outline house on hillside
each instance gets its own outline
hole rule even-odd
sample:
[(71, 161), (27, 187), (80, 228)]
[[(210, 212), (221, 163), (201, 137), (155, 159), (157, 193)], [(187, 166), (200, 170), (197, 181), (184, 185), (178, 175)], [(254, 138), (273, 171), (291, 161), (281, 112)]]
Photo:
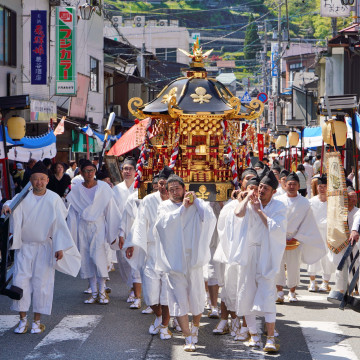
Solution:
[(104, 36), (112, 40), (127, 41), (136, 48), (143, 49), (156, 55), (159, 60), (188, 64), (188, 57), (176, 49), (180, 48), (188, 51), (190, 43), (189, 33), (186, 27), (179, 26), (179, 20), (170, 20), (166, 19), (152, 20), (146, 20), (145, 16), (140, 15), (130, 19), (125, 19), (121, 16), (114, 16), (105, 22), (104, 32)]

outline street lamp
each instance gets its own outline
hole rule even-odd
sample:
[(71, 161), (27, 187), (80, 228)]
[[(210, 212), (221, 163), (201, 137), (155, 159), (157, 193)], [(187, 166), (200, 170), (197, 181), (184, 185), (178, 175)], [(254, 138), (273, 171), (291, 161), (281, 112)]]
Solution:
[(80, 16), (82, 20), (90, 20), (91, 17), (93, 13), (95, 8), (88, 4), (87, 0), (84, 4), (79, 6)]

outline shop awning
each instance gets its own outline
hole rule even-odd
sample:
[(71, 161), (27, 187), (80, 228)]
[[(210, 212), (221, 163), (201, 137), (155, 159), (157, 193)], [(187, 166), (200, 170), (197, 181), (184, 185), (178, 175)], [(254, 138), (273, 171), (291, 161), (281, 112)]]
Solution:
[[(30, 158), (37, 160), (42, 160), (45, 158), (51, 158), (55, 157), (57, 152), (56, 147), (56, 137), (52, 131), (49, 132), (41, 136), (33, 137), (25, 137), (20, 140), (16, 142), (10, 138), (7, 131), (7, 127), (5, 127), (6, 138), (6, 142), (8, 146), (22, 144), (22, 146), (15, 146), (9, 149), (7, 155), (8, 159), (20, 162), (28, 162)], [(5, 158), (5, 153), (3, 144), (3, 140), (2, 131), (0, 131), (0, 159)]]

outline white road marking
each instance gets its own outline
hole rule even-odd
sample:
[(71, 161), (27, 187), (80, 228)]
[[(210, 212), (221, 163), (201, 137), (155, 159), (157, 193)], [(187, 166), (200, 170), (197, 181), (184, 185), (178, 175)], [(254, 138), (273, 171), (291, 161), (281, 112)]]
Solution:
[(89, 337), (91, 333), (101, 320), (102, 316), (100, 315), (73, 315), (64, 317), (58, 325), (46, 335), (44, 339), (35, 347), (33, 352), (28, 355), (25, 359), (27, 360), (34, 359), (59, 359), (66, 356), (65, 351), (67, 350), (62, 346), (65, 344), (60, 344), (62, 350), (51, 348), (51, 353), (44, 354), (43, 349), (46, 346), (58, 344), (67, 341), (80, 341), (82, 343)]
[(7, 331), (11, 329), (17, 325), (19, 321), (19, 316), (17, 315), (1, 315), (0, 318), (0, 336), (1, 336)]
[(303, 321), (299, 321), (300, 326), (309, 350), (313, 359), (316, 360), (358, 360), (358, 358), (352, 350), (350, 344), (346, 341), (346, 337), (339, 326), (336, 322)]
[(299, 301), (320, 302), (326, 302), (326, 303), (330, 304), (327, 300), (328, 295), (326, 294), (317, 294), (319, 295), (313, 294), (315, 295), (299, 295), (297, 296)]

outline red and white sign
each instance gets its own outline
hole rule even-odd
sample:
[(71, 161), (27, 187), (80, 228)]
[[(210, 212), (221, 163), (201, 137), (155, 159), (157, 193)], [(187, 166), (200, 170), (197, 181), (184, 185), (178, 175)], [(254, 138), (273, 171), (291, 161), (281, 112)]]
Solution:
[(263, 134), (257, 134), (258, 146), (259, 160), (261, 161), (263, 160), (264, 152), (264, 138)]
[(268, 100), (268, 95), (266, 93), (262, 92), (258, 94), (257, 99), (264, 103), (266, 103)]
[(272, 100), (268, 102), (268, 123), (271, 125), (275, 125), (275, 119), (274, 104), (274, 100), (273, 102)]

